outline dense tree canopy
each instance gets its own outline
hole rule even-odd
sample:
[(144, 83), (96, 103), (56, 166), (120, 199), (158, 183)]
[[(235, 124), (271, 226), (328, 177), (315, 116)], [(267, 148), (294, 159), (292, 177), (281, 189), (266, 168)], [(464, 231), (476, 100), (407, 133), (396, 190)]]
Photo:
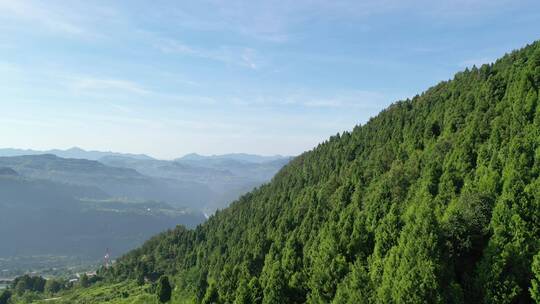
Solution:
[(18, 294), (22, 294), (27, 291), (40, 292), (44, 292), (45, 288), (46, 281), (43, 277), (35, 276), (24, 275), (15, 279), (11, 284), (11, 288)]
[(103, 274), (111, 280), (146, 278), (155, 280), (164, 274), (178, 278), (181, 287), (190, 292), (202, 303), (528, 303), (539, 300), (540, 260), (540, 42), (505, 56), (495, 63), (458, 73), (453, 80), (443, 82), (410, 100), (397, 102), (362, 126), (355, 127), (353, 131), (334, 136), (314, 149), (299, 156), (277, 174), (271, 182), (242, 197), (229, 208), (218, 212), (194, 231), (179, 227), (155, 237), (140, 248), (129, 253)]

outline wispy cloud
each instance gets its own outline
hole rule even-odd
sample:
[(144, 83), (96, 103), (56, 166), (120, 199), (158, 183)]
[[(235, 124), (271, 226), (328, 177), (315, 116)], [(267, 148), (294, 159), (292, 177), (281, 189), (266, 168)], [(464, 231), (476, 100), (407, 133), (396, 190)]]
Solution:
[(149, 94), (150, 91), (139, 84), (132, 81), (119, 79), (101, 78), (83, 77), (74, 79), (73, 86), (76, 90), (83, 91), (117, 91), (138, 94)]
[(46, 32), (67, 37), (74, 37), (90, 40), (104, 38), (110, 34), (102, 29), (106, 28), (110, 30), (112, 24), (118, 25), (118, 22), (126, 22), (125, 18), (117, 11), (111, 7), (101, 6), (94, 3), (89, 3), (74, 1), (62, 1), (58, 2), (54, 1), (20, 0), (0, 0), (0, 21), (3, 27), (18, 31), (29, 31), (33, 33)]
[(380, 109), (382, 104), (388, 104), (393, 101), (390, 97), (380, 92), (372, 91), (350, 90), (324, 94), (326, 93), (309, 90), (299, 90), (278, 95), (269, 93), (253, 95), (245, 94), (241, 96), (228, 97), (223, 100), (233, 105), (244, 107), (289, 107), (294, 106), (315, 109), (343, 109), (345, 108), (353, 110), (362, 109)]
[(64, 14), (58, 10), (54, 10), (42, 6), (39, 2), (35, 2), (24, 0), (0, 0), (0, 13), (5, 17), (20, 19), (32, 23), (33, 27), (37, 28), (44, 27), (50, 30), (70, 34), (79, 35), (85, 33), (85, 29), (68, 19), (66, 14)]
[(191, 46), (172, 39), (164, 39), (155, 44), (156, 48), (165, 53), (173, 53), (217, 61), (227, 64), (235, 65), (257, 70), (261, 65), (262, 61), (256, 50), (246, 47), (242, 47), (222, 46), (215, 49), (210, 49)]
[(196, 5), (191, 7), (189, 6), (175, 7), (171, 9), (175, 22), (180, 26), (191, 30), (213, 32), (227, 32), (232, 33), (256, 40), (277, 43), (287, 42), (290, 38), (290, 34), (287, 29), (289, 18), (282, 10), (276, 11), (277, 8), (297, 7), (291, 3), (290, 5), (274, 5), (254, 2), (238, 1), (217, 1), (201, 1)]
[[(372, 15), (378, 12), (390, 10), (401, 5), (401, 1), (397, 0), (336, 1), (312, 0), (300, 0), (284, 3), (280, 1), (210, 0), (197, 1), (197, 5), (187, 5), (170, 9), (177, 23), (181, 26), (192, 30), (220, 32), (224, 31), (262, 42), (278, 43), (285, 43), (295, 39), (299, 33), (299, 28), (312, 21), (333, 22)], [(359, 25), (366, 28), (365, 25)]]
[(182, 94), (161, 93), (157, 93), (152, 96), (164, 103), (170, 104), (174, 106), (183, 105), (208, 106), (212, 106), (219, 104), (215, 97), (211, 96), (204, 95)]
[(357, 26), (370, 30), (369, 25), (363, 24), (371, 17), (391, 13), (395, 13), (424, 16), (438, 22), (455, 22), (458, 18), (462, 22), (475, 22), (474, 17), (489, 15), (499, 12), (503, 9), (510, 9), (525, 5), (522, 1), (504, 0), (443, 0), (439, 1), (421, 0), (374, 0), (352, 1), (299, 0), (286, 2), (280, 1), (211, 0), (202, 0), (193, 5), (186, 5), (170, 7), (176, 23), (182, 27), (193, 30), (204, 31), (227, 32), (264, 42), (284, 43), (295, 39), (302, 31), (302, 27), (311, 22), (319, 22), (333, 23), (340, 22), (353, 23)]
[(134, 112), (133, 109), (124, 105), (116, 104), (112, 104), (111, 107), (118, 112), (124, 114), (132, 114)]

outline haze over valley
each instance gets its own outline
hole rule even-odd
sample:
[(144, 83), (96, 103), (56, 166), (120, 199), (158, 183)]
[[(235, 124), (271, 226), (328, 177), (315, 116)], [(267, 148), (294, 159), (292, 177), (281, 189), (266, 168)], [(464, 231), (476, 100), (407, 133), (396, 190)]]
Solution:
[[(83, 150), (75, 147), (67, 150), (33, 151), (6, 148), (0, 150), (0, 230), (18, 232), (5, 235), (0, 243), (0, 268), (4, 270), (3, 276), (23, 273), (29, 270), (43, 270), (51, 268), (66, 268), (76, 265), (90, 266), (102, 263), (102, 258), (108, 249), (112, 257), (116, 257), (139, 245), (154, 234), (181, 225), (192, 228), (201, 223), (216, 210), (225, 208), (231, 202), (255, 187), (269, 181), (276, 172), (289, 161), (290, 157), (237, 154), (206, 156), (190, 154), (171, 161), (154, 159), (148, 156)], [(35, 233), (46, 228), (46, 233)]]

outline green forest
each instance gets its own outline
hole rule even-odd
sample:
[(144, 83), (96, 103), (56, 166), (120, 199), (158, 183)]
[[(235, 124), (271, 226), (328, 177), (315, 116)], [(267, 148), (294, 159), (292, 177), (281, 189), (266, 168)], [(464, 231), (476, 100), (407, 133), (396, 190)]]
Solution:
[[(192, 230), (181, 226), (156, 236), (121, 258), (110, 269), (101, 269), (94, 282), (59, 293), (60, 300), (48, 303), (136, 303), (168, 302), (179, 303), (265, 303), (540, 303), (540, 41), (506, 55), (492, 64), (468, 69), (408, 100), (396, 102), (363, 125), (356, 126), (352, 131), (335, 135), (312, 150), (295, 158), (268, 183), (243, 196), (228, 208), (219, 211), (205, 223)], [(17, 303), (17, 291), (13, 290), (12, 302)]]

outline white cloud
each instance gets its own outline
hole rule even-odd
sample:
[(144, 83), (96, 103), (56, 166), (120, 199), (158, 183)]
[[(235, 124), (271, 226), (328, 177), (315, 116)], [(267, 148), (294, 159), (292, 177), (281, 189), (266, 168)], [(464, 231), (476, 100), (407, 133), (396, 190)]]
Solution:
[(193, 47), (175, 40), (169, 39), (164, 39), (155, 44), (155, 47), (165, 53), (174, 53), (212, 60), (221, 62), (227, 64), (237, 65), (251, 69), (257, 69), (261, 66), (262, 62), (256, 50), (245, 47), (241, 47), (223, 46), (213, 49)]

